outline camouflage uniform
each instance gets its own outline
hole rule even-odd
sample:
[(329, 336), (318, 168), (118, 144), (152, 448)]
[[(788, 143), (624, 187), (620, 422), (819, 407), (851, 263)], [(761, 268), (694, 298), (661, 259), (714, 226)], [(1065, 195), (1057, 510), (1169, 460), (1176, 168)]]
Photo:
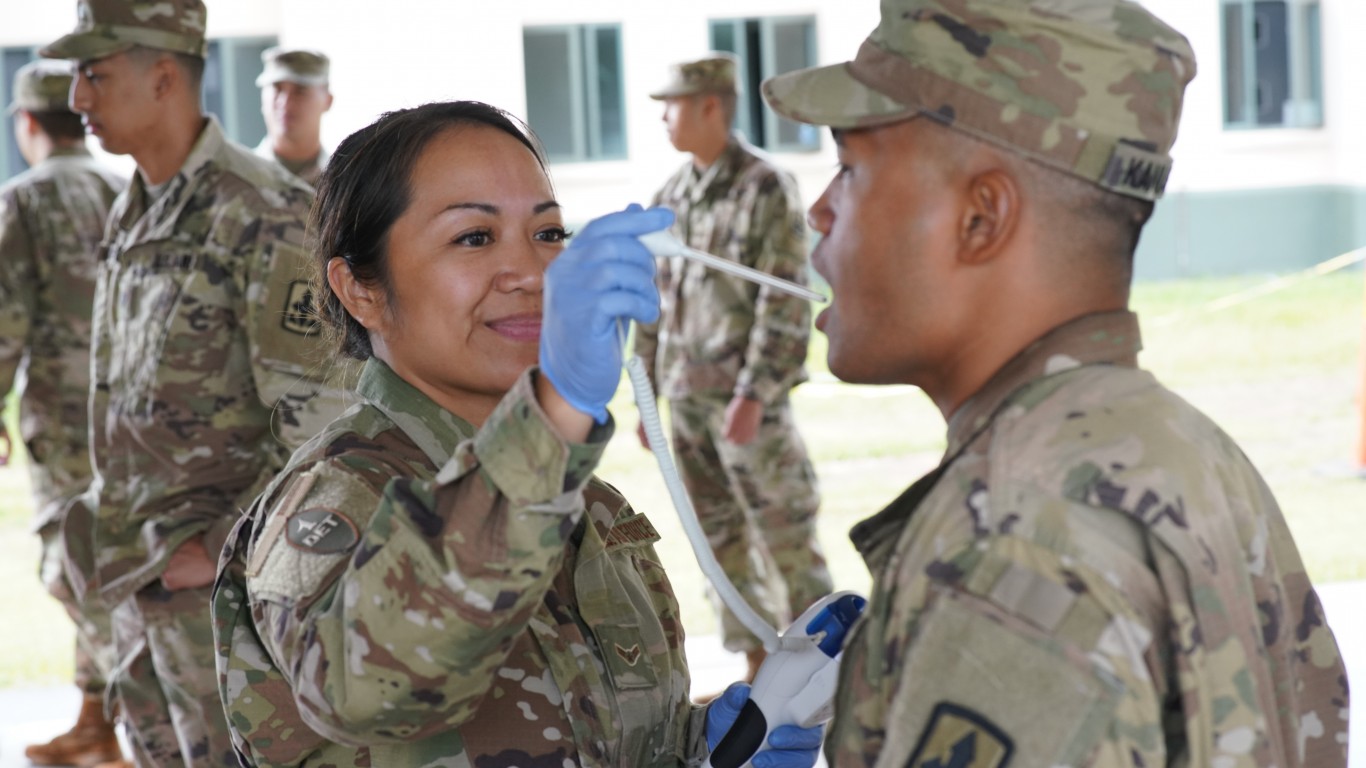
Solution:
[[(291, 82), (306, 86), (328, 86), (330, 62), (327, 56), (315, 51), (287, 49), (276, 46), (262, 52), (263, 70), (256, 80), (256, 85), (263, 89), (281, 82)], [(274, 151), (271, 138), (268, 134), (253, 150), (258, 156), (278, 162), (289, 171), (315, 187), (331, 155), (325, 147), (321, 147), (317, 156), (307, 161), (298, 162), (279, 157)]]
[[(1012, 765), (1195, 766), (1345, 766), (1348, 692), (1342, 660), (1275, 499), (1244, 455), (1214, 424), (1135, 365), (1139, 325), (1130, 313), (1104, 313), (1063, 325), (1016, 357), (953, 416), (945, 461), (882, 512), (857, 526), (851, 536), (877, 580), (872, 599), (848, 644), (827, 752), (831, 765), (991, 765), (1013, 754)], [(979, 762), (951, 762), (973, 750)]]
[[(74, 588), (97, 593), (112, 609), (119, 664), (111, 679), (139, 766), (226, 765), (235, 760), (215, 683), (208, 588), (167, 591), (160, 579), (174, 551), (192, 539), (201, 539), (209, 552), (218, 552), (237, 517), (283, 465), (290, 448), (318, 431), (339, 409), (323, 383), (324, 357), (307, 282), (304, 225), (313, 192), (304, 183), (228, 141), (216, 120), (209, 118), (180, 168), (160, 189), (149, 189), (140, 174), (115, 202), (106, 230), (93, 313), (91, 436), (96, 477), (85, 503), (72, 506), (65, 529)], [(206, 11), (200, 0), (78, 0), (78, 28), (41, 51), (44, 56), (87, 60), (107, 57), (137, 45), (204, 58)]]
[[(1265, 483), (1227, 434), (1137, 366), (1138, 322), (1128, 311), (1090, 314), (1062, 324), (1023, 349), (950, 416), (947, 453), (939, 467), (851, 534), (875, 578), (871, 600), (845, 647), (836, 712), (825, 750), (831, 765), (928, 766), (1343, 766), (1346, 762), (1348, 695), (1344, 664), (1281, 512)], [(844, 128), (875, 126), (924, 115), (1122, 195), (1152, 201), (1165, 186), (1184, 86), (1195, 73), (1194, 55), (1181, 35), (1128, 0), (884, 0), (882, 22), (853, 62), (781, 76), (763, 86), (770, 104), (786, 117)]]
[(600, 426), (584, 445), (566, 445), (549, 426), (532, 393), (535, 373), (524, 374), (480, 430), (440, 407), (375, 358), (363, 369), (358, 389), (362, 401), (301, 449), (234, 532), (220, 569), (214, 604), (221, 692), (245, 765), (370, 766), (679, 765), (705, 757), (702, 710), (691, 711), (678, 605), (652, 546), (659, 534), (615, 490), (591, 476), (612, 428)]
[(268, 135), (253, 149), (254, 153), (259, 157), (279, 163), (291, 173), (315, 187), (330, 158), (330, 154), (325, 147), (321, 148), (319, 154), (313, 159), (303, 162), (296, 162), (282, 158), (275, 154)]
[[(810, 333), (810, 309), (808, 302), (677, 257), (659, 261), (657, 281), (661, 291), (661, 318), (657, 324), (639, 327), (635, 349), (651, 372), (656, 394), (669, 399), (673, 445), (681, 475), (719, 562), (735, 586), (768, 622), (781, 626), (833, 589), (814, 528), (819, 499), (817, 478), (793, 418), (788, 393), (808, 377), (804, 365)], [(665, 183), (652, 202), (675, 210), (674, 234), (689, 246), (805, 285), (807, 278), (806, 227), (795, 181), (737, 135), (732, 136), (721, 156), (702, 173), (689, 161)], [(725, 411), (732, 396), (743, 395), (763, 403), (763, 418), (755, 440), (742, 446), (725, 439)], [(722, 58), (678, 66), (674, 85), (652, 95), (661, 98), (695, 92), (717, 78), (705, 65)], [(754, 651), (760, 644), (729, 610), (719, 605), (724, 646), (733, 651)]]
[[(108, 611), (96, 601), (78, 602), (66, 579), (60, 533), (65, 507), (88, 487), (92, 477), (87, 438), (91, 321), (95, 276), (104, 224), (112, 202), (126, 182), (93, 159), (83, 145), (57, 148), (35, 167), (0, 186), (0, 397), (11, 389), (22, 366), (27, 384), (20, 396), (20, 432), (30, 457), (30, 472), (36, 507), (34, 526), (42, 541), (41, 578), (46, 587), (62, 604), (76, 625), (76, 684), (87, 694), (103, 694), (113, 655)], [(51, 93), (53, 105), (65, 110), (66, 91)], [(71, 82), (69, 71), (53, 79), (56, 86)], [(50, 63), (40, 62), (29, 66), (42, 68)]]

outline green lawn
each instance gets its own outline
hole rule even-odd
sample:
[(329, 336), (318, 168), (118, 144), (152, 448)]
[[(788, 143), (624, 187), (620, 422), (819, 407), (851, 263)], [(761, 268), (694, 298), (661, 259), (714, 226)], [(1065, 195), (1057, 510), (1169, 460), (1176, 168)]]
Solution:
[[(1359, 415), (1364, 320), (1362, 271), (1352, 270), (1303, 283), (1219, 313), (1201, 312), (1208, 302), (1263, 282), (1267, 277), (1197, 280), (1139, 285), (1133, 301), (1145, 324), (1144, 365), (1217, 420), (1239, 443), (1263, 472), (1283, 505), (1313, 578), (1320, 581), (1366, 579), (1366, 557), (1350, 532), (1366, 513), (1366, 481), (1346, 473), (1355, 455)], [(839, 588), (867, 589), (868, 575), (846, 537), (849, 527), (887, 502), (937, 461), (943, 446), (943, 421), (928, 400), (915, 388), (850, 386), (835, 381), (824, 368), (825, 337), (815, 334), (810, 358), (813, 380), (794, 394), (799, 422), (820, 474), (824, 499), (819, 531)], [(21, 466), (0, 471), (0, 580), (11, 587), (0, 593), (0, 617), (21, 631), (0, 632), (0, 685), (61, 682), (70, 676), (70, 631), (62, 611), (41, 591), (36, 578), (37, 539), (27, 532), (27, 477)], [(612, 410), (621, 421), (620, 435), (609, 448), (600, 473), (654, 519), (665, 539), (659, 550), (674, 580), (690, 633), (714, 633), (716, 624), (704, 597), (703, 580), (676, 522), (652, 457), (634, 442), (634, 409), (624, 386)]]

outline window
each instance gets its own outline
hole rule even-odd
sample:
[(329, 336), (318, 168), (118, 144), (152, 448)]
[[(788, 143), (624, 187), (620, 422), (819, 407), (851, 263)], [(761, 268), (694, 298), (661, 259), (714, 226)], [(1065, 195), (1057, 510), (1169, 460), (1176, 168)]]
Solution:
[(276, 38), (224, 38), (210, 40), (203, 79), (202, 96), (205, 110), (219, 118), (228, 137), (248, 147), (255, 147), (267, 133), (261, 109), (261, 96), (255, 80), (262, 70), (261, 52), (277, 44)]
[(711, 48), (734, 53), (739, 57), (739, 101), (737, 105), (736, 126), (755, 146), (784, 151), (814, 151), (819, 149), (820, 133), (817, 127), (794, 122), (778, 116), (763, 102), (760, 86), (764, 80), (775, 75), (816, 65), (815, 17), (775, 17), (714, 20), (710, 24)]
[(587, 25), (528, 27), (523, 30), (527, 109), (527, 121), (543, 143), (548, 159), (555, 163), (626, 158), (625, 105), (620, 25)]
[(1223, 0), (1225, 126), (1239, 128), (1280, 127), (1316, 127), (1323, 125), (1322, 84), (1320, 49), (1320, 6), (1318, 0)]
[[(274, 38), (241, 38), (210, 40), (203, 81), (203, 99), (205, 110), (218, 116), (228, 137), (250, 147), (258, 143), (265, 135), (264, 119), (261, 113), (259, 91), (254, 82), (262, 67), (261, 52), (277, 43)], [(8, 106), (12, 99), (11, 89), (16, 70), (37, 57), (37, 47), (0, 48), (0, 107)], [(19, 153), (13, 133), (13, 120), (3, 119), (0, 123), (0, 181), (9, 178), (29, 168)]]
[[(13, 48), (0, 48), (0, 110), (7, 109), (13, 98), (12, 88), (15, 74), (19, 68), (37, 57), (36, 48), (28, 47), (15, 47)], [(28, 166), (20, 154), (14, 133), (14, 121), (9, 115), (0, 115), (0, 182), (26, 170)]]

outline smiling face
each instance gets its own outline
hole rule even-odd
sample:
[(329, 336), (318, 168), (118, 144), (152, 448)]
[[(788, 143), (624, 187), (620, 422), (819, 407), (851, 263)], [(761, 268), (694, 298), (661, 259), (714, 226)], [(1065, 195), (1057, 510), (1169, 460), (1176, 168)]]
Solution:
[(70, 100), (72, 110), (81, 114), (89, 133), (97, 138), (104, 150), (113, 154), (135, 154), (149, 141), (155, 141), (164, 111), (157, 97), (157, 76), (155, 70), (125, 51), (101, 59), (81, 62), (73, 79)]
[(837, 135), (840, 171), (809, 211), (809, 223), (822, 237), (813, 254), (812, 265), (832, 287), (832, 303), (818, 316), (816, 326), (829, 337), (828, 361), (831, 372), (846, 381), (865, 383), (911, 383), (931, 391), (957, 354), (955, 327), (965, 310), (952, 288), (957, 206), (944, 155), (946, 147), (928, 120), (914, 119), (879, 128), (844, 131)]
[(408, 209), (394, 222), (387, 239), (388, 290), (383, 311), (359, 318), (369, 331), (375, 355), (389, 364), (394, 371), (450, 411), (479, 424), (525, 369), (536, 363), (540, 331), (544, 270), (564, 246), (565, 230), (547, 176), (531, 152), (510, 135), (491, 127), (472, 125), (446, 129), (429, 141), (412, 168)]

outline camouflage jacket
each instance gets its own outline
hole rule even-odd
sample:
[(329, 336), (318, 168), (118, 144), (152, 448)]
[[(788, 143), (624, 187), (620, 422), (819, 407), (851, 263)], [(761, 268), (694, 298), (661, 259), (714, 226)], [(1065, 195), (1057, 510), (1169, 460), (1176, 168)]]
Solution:
[(283, 465), (291, 447), (303, 442), (340, 411), (339, 394), (319, 384), (328, 366), (311, 305), (303, 238), (312, 190), (282, 169), (227, 141), (212, 117), (180, 170), (150, 205), (140, 174), (116, 201), (109, 222), (97, 284), (93, 322), (92, 452), (97, 473), (90, 527), (92, 538), (66, 541), (79, 591), (94, 587), (112, 605), (158, 577), (171, 553), (185, 540), (202, 534), (215, 552), (238, 515)]
[(480, 430), (441, 408), (376, 359), (363, 369), (358, 389), (363, 401), (299, 450), (234, 533), (221, 561), (213, 606), (221, 693), (245, 766), (671, 766), (700, 761), (706, 754), (702, 710), (692, 710), (678, 605), (652, 545), (659, 537), (647, 518), (634, 512), (614, 489), (591, 477), (612, 428), (601, 427), (586, 445), (565, 445), (535, 403), (532, 372), (524, 375)]
[(276, 155), (271, 144), (269, 135), (256, 146), (254, 151), (258, 156), (278, 163), (309, 184), (315, 187), (330, 158), (330, 154), (325, 146), (321, 148), (317, 157), (304, 163), (298, 163), (286, 160)]
[[(807, 301), (707, 268), (693, 261), (671, 258), (659, 260), (657, 279), (661, 293), (661, 317), (657, 324), (638, 327), (635, 349), (651, 373), (657, 394), (665, 397), (746, 395), (770, 404), (785, 398), (791, 389), (808, 378), (804, 365), (810, 333), (811, 310)], [(672, 231), (689, 246), (804, 285), (809, 273), (804, 213), (794, 180), (736, 135), (716, 161), (700, 175), (689, 161), (655, 195), (654, 204), (672, 208), (678, 217)]]
[(1278, 506), (1260, 477), (1227, 434), (1136, 366), (1139, 327), (1132, 313), (1094, 314), (1063, 325), (1024, 350), (950, 418), (947, 456), (938, 468), (851, 534), (874, 576), (873, 598), (846, 647), (833, 726), (826, 747), (831, 766), (1146, 766), (1326, 768), (1346, 765), (1348, 690), (1342, 659)]
[(88, 423), (90, 324), (99, 247), (110, 205), (126, 182), (95, 161), (83, 147), (57, 150), (43, 162), (0, 187), (0, 398), (14, 386), (19, 366), (24, 365), (27, 384), (20, 398), (20, 436), (30, 451), (39, 506), (35, 523), (38, 528), (55, 520), (67, 500), (87, 489), (91, 476), (88, 452)]

